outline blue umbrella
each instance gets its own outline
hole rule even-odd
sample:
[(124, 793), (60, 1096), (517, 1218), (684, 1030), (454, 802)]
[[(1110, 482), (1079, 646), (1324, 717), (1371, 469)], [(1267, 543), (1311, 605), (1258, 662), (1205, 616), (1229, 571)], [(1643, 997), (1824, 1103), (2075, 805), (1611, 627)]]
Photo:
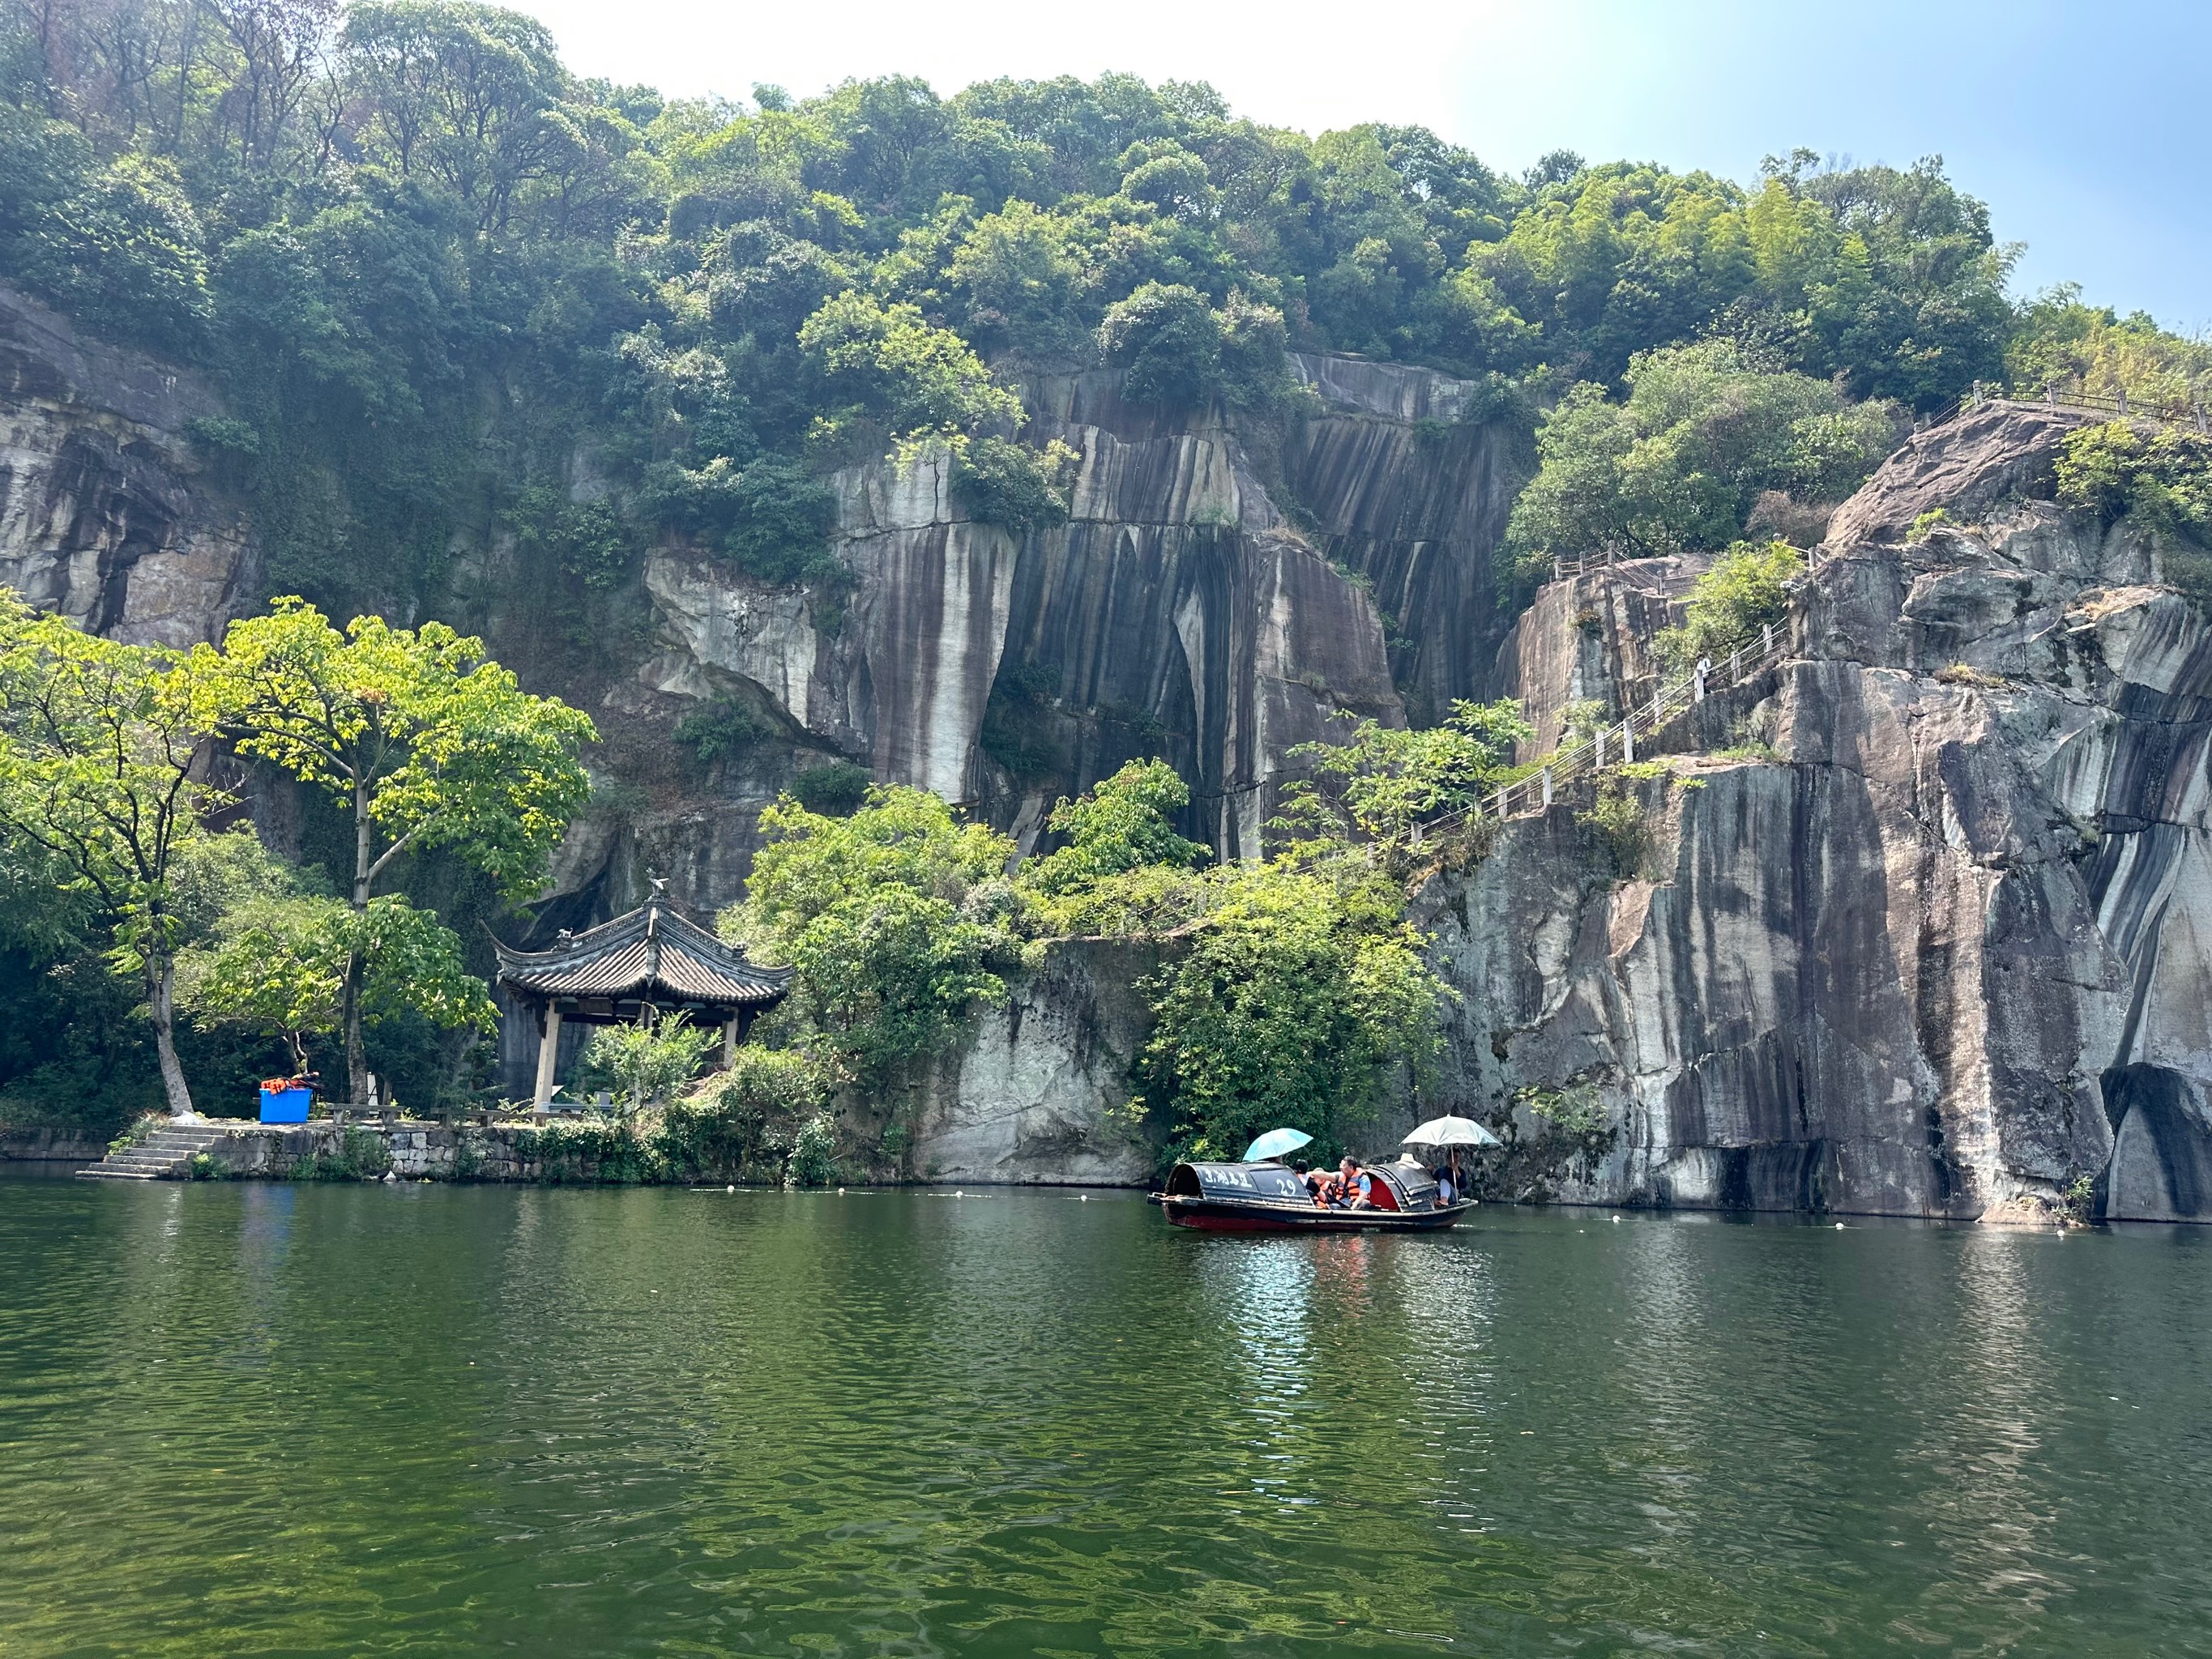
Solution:
[(1305, 1146), (1312, 1141), (1313, 1136), (1297, 1129), (1285, 1127), (1269, 1131), (1257, 1137), (1247, 1148), (1243, 1161), (1249, 1162), (1277, 1158)]

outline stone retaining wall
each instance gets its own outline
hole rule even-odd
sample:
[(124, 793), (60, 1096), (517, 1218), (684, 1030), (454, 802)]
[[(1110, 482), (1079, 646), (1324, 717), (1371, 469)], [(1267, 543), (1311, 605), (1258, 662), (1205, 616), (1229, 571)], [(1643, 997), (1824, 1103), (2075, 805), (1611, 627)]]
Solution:
[(554, 1182), (633, 1178), (619, 1141), (572, 1123), (459, 1126), (403, 1120), (396, 1125), (343, 1125), (327, 1120), (292, 1126), (243, 1123), (228, 1128), (206, 1154), (219, 1178), (273, 1179), (374, 1177), (387, 1171), (399, 1179), (487, 1182)]
[(101, 1159), (108, 1144), (103, 1139), (83, 1138), (73, 1131), (46, 1128), (0, 1131), (0, 1162), (18, 1161), (92, 1164)]

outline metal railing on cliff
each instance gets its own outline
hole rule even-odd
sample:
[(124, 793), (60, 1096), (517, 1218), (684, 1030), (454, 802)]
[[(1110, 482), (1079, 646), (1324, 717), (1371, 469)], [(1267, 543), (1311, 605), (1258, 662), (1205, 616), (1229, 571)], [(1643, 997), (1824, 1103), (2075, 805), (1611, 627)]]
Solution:
[(1702, 656), (1689, 672), (1662, 684), (1650, 700), (1571, 745), (1556, 750), (1537, 769), (1455, 812), (1414, 827), (1412, 839), (1419, 846), (1425, 836), (1480, 817), (1501, 819), (1549, 809), (1568, 784), (1606, 769), (1609, 757), (1626, 765), (1635, 762), (1637, 743), (1680, 717), (1715, 691), (1745, 684), (1780, 659), (1788, 652), (1788, 635), (1769, 623), (1759, 635), (1718, 659)]
[(2165, 399), (2130, 398), (2124, 389), (2112, 393), (2091, 392), (2079, 384), (2064, 391), (2054, 381), (2045, 384), (2040, 398), (2033, 395), (2033, 388), (2018, 388), (2008, 393), (1978, 383), (1955, 408), (1976, 408), (1995, 403), (2007, 403), (2026, 408), (2099, 415), (2205, 434), (2212, 432), (2205, 403), (2200, 398), (2176, 397)]

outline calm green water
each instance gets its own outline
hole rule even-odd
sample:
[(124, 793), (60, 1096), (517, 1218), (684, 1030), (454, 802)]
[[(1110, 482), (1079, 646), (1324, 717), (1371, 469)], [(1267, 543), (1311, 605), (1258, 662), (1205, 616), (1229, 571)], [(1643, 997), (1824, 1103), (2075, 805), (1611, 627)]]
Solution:
[(1819, 1227), (1499, 1211), (1448, 1237), (1254, 1241), (1178, 1234), (1128, 1198), (203, 1186), (134, 1188), (18, 1180), (0, 1183), (0, 1656), (430, 1653), (934, 1655), (1297, 1653), (2129, 1654), (2212, 1650), (2212, 1237), (2184, 1230), (2058, 1237), (1904, 1225)]

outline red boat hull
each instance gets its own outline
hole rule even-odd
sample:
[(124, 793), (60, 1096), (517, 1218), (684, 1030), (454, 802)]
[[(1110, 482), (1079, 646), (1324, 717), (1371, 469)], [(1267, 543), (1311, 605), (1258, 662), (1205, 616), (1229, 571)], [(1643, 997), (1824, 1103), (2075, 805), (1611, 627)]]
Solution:
[(1439, 1231), (1450, 1228), (1474, 1206), (1470, 1200), (1437, 1209), (1407, 1212), (1386, 1210), (1333, 1210), (1313, 1206), (1154, 1194), (1151, 1195), (1172, 1224), (1200, 1231), (1273, 1233)]

